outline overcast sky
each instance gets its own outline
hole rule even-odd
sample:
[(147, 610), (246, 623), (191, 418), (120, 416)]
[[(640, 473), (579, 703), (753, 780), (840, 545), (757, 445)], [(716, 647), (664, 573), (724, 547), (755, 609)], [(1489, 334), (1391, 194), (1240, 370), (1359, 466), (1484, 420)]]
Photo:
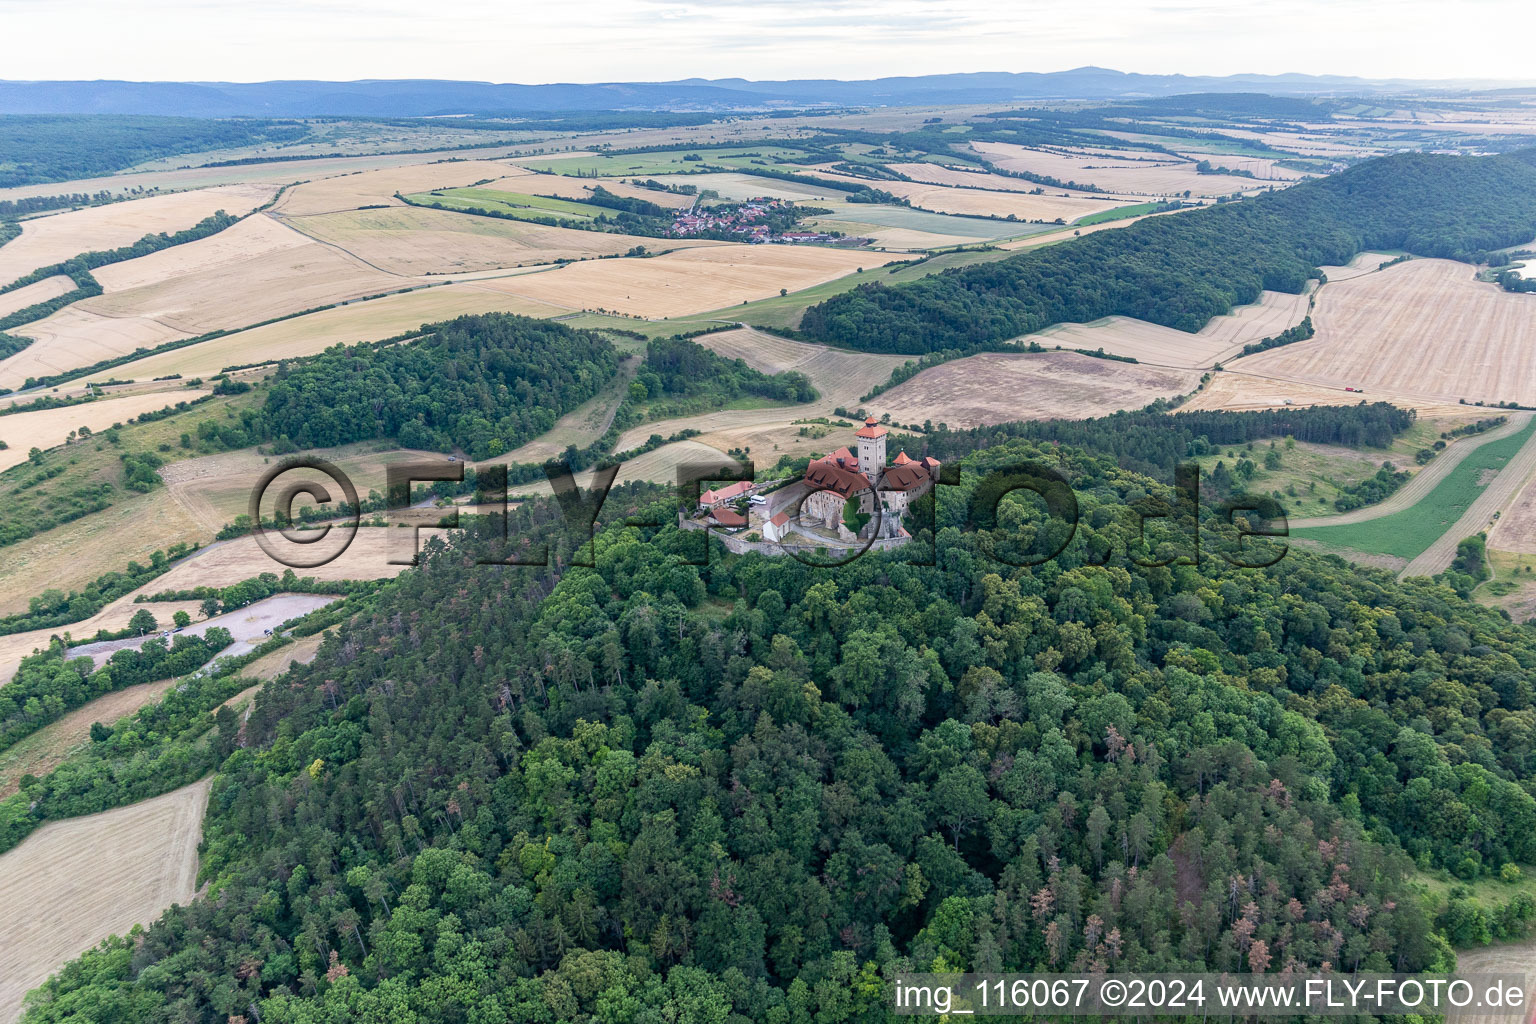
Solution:
[(1536, 2), (1521, 0), (1159, 0), (1151, 2), (1039, 0), (585, 0), (573, 3), (520, 0), (201, 0), (0, 0), (0, 23), (8, 40), (0, 64), (0, 79), (261, 80), (280, 79), (434, 78), (527, 83), (705, 78), (858, 78), (967, 71), (1053, 71), (1091, 64), (1138, 72), (1205, 74), (1305, 72), (1383, 77), (1536, 79)]

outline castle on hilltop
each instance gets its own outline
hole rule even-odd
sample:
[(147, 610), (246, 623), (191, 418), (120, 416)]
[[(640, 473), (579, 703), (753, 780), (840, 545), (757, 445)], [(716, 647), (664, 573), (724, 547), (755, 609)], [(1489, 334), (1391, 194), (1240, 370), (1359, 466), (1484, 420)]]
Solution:
[(856, 433), (857, 456), (847, 446), (811, 462), (803, 475), (803, 484), (810, 493), (803, 500), (799, 518), (801, 526), (851, 533), (844, 513), (850, 501), (857, 501), (860, 515), (869, 517), (856, 534), (862, 538), (890, 538), (908, 536), (902, 522), (912, 501), (931, 489), (941, 462), (931, 457), (912, 459), (903, 450), (888, 464), (886, 458), (888, 429), (870, 416)]

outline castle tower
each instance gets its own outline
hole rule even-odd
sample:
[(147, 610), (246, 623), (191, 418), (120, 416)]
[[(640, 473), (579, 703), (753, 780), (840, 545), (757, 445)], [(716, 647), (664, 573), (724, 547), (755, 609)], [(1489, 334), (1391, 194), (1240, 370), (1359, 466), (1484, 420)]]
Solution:
[(886, 465), (886, 438), (888, 431), (871, 416), (866, 419), (864, 427), (857, 431), (859, 471), (877, 488)]

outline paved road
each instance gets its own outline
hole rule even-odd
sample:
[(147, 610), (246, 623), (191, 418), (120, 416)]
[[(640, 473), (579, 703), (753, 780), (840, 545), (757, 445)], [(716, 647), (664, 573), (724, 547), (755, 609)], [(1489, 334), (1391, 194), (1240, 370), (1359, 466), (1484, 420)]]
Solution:
[(1447, 569), (1453, 560), (1460, 541), (1485, 529), (1493, 522), (1495, 513), (1505, 510), (1536, 471), (1536, 435), (1534, 433), (1468, 508), (1464, 515), (1436, 541), (1402, 570), (1398, 578), (1434, 575)]
[[(1483, 445), (1515, 434), (1525, 427), (1531, 414), (1511, 413), (1509, 423), (1479, 435), (1464, 438), (1451, 445), (1402, 487), (1380, 503), (1336, 515), (1289, 519), (1291, 527), (1317, 527), (1345, 525), (1366, 521), (1405, 510), (1424, 497), (1472, 452)], [(1463, 533), (1458, 540), (1468, 535)]]

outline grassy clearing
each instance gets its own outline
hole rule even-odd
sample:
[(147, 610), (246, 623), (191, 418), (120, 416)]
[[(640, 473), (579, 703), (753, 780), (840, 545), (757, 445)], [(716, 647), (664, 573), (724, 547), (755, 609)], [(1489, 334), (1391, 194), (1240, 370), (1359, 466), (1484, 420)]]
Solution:
[(1086, 215), (1072, 222), (1074, 226), (1086, 226), (1149, 214), (1155, 212), (1162, 207), (1161, 203), (1149, 202), (1107, 210)]
[(1353, 524), (1309, 529), (1296, 527), (1291, 531), (1297, 537), (1315, 541), (1328, 547), (1383, 554), (1412, 559), (1422, 553), (1456, 522), (1487, 485), (1485, 471), (1502, 469), (1536, 431), (1536, 417), (1522, 429), (1506, 438), (1485, 444), (1474, 450), (1423, 499), (1410, 508), (1395, 514)]
[(1335, 512), (1334, 501), (1344, 493), (1344, 489), (1374, 475), (1384, 462), (1391, 462), (1397, 470), (1417, 470), (1414, 453), (1433, 442), (1438, 435), (1435, 424), (1429, 421), (1418, 421), (1386, 449), (1355, 449), (1332, 445), (1279, 441), (1274, 446), (1281, 459), (1280, 467), (1272, 470), (1264, 468), (1264, 460), (1271, 448), (1268, 441), (1225, 447), (1218, 452), (1192, 459), (1200, 465), (1202, 475), (1208, 477), (1218, 462), (1224, 462), (1228, 470), (1232, 470), (1239, 460), (1246, 458), (1257, 465), (1254, 475), (1245, 486), (1250, 492), (1275, 496), (1291, 516), (1327, 515)]

